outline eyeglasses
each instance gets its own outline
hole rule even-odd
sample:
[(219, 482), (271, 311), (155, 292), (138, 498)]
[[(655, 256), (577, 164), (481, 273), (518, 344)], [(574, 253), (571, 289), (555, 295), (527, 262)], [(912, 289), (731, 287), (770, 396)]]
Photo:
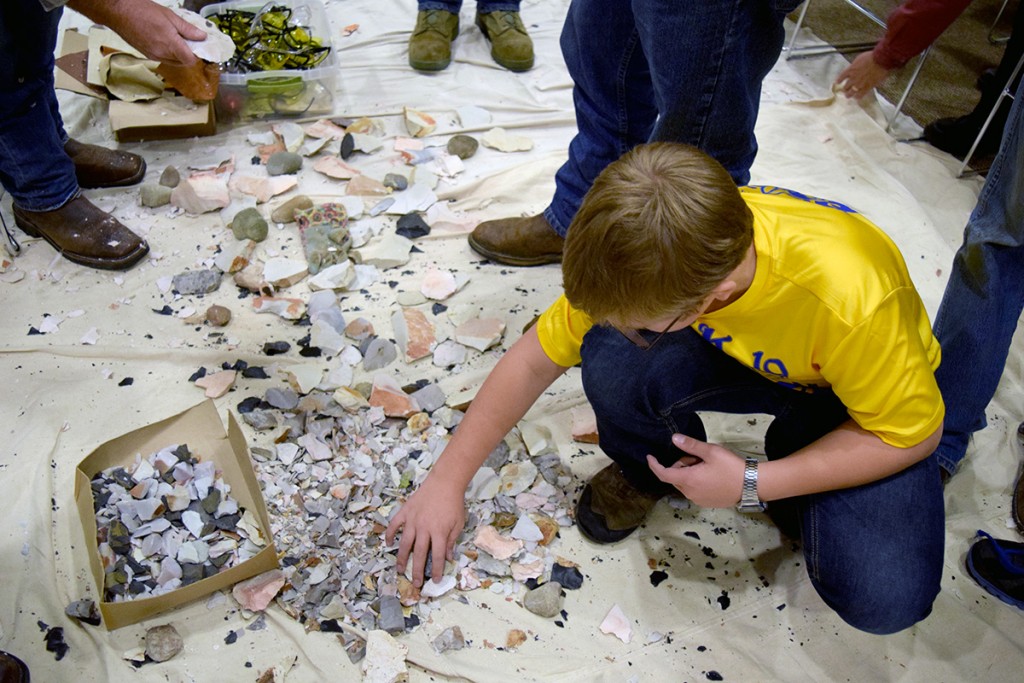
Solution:
[(649, 339), (642, 334), (640, 330), (633, 328), (621, 328), (615, 325), (615, 329), (629, 341), (644, 351), (648, 350), (655, 346), (686, 314), (681, 313), (659, 333), (654, 333), (653, 338)]

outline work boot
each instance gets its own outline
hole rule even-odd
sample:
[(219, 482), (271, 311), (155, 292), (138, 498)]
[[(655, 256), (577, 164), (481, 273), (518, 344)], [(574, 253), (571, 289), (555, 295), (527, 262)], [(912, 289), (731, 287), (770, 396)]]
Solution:
[(519, 12), (499, 10), (499, 11), (476, 14), (476, 24), (492, 45), (491, 55), (496, 63), (514, 72), (526, 71), (534, 65), (533, 44), (522, 22)]
[(501, 219), (480, 223), (468, 237), (469, 244), (478, 253), (497, 263), (516, 266), (533, 266), (561, 262), (564, 239), (552, 228), (543, 215), (543, 213), (532, 217)]
[(6, 652), (0, 651), (0, 683), (29, 683), (30, 679), (29, 669), (22, 660)]
[(410, 67), (420, 71), (437, 71), (445, 69), (451, 62), (451, 44), (459, 33), (459, 18), (457, 14), (444, 10), (426, 10), (418, 12), (416, 25), (410, 38), (408, 50)]
[(141, 181), (146, 171), (145, 161), (137, 154), (113, 150), (95, 145), (82, 143), (70, 138), (65, 144), (64, 149), (74, 164), (78, 185), (83, 188), (102, 188), (132, 185)]
[(575, 514), (578, 527), (585, 537), (597, 543), (605, 544), (617, 542), (627, 537), (642, 524), (655, 504), (663, 497), (677, 491), (674, 487), (660, 482), (655, 491), (641, 490), (628, 481), (617, 463), (613, 463), (597, 473), (586, 485), (577, 504)]
[[(961, 117), (940, 118), (925, 126), (922, 136), (929, 144), (962, 160), (970, 150), (981, 129), (985, 119), (978, 120), (972, 113)], [(982, 157), (994, 154), (999, 148), (1006, 119), (1006, 112), (1002, 106), (999, 112), (993, 119), (974, 152), (974, 157)]]
[(86, 198), (79, 194), (60, 208), (52, 211), (38, 212), (26, 211), (14, 205), (13, 212), (16, 224), (27, 234), (33, 237), (41, 237), (66, 258), (75, 263), (94, 268), (109, 270), (126, 270), (145, 256), (150, 251), (147, 243), (113, 217), (95, 206)]

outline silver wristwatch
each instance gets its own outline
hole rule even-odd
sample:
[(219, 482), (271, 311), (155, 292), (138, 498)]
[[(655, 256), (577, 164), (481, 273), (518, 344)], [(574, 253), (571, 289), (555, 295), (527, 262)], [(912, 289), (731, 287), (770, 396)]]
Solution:
[(765, 508), (765, 504), (759, 500), (757, 489), (758, 473), (758, 460), (749, 456), (745, 461), (743, 484), (741, 498), (737, 507), (739, 511), (747, 513), (756, 512), (763, 512)]

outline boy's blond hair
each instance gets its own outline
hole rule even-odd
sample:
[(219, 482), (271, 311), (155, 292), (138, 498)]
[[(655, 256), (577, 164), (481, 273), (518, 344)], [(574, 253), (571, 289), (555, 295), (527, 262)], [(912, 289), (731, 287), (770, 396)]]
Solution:
[(637, 320), (652, 320), (695, 312), (713, 289), (741, 264), (753, 239), (753, 218), (731, 177), (719, 163), (694, 147), (676, 143), (652, 143), (636, 147), (608, 166), (596, 179), (569, 228), (563, 255), (563, 282), (568, 301), (600, 323), (628, 324)]

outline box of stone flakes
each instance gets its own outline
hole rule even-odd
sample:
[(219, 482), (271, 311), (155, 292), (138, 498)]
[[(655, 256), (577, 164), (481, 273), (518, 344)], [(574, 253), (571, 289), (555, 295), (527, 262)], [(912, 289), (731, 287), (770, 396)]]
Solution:
[(213, 401), (207, 401), (176, 415), (103, 443), (79, 463), (76, 473), (75, 498), (85, 537), (90, 569), (100, 597), (99, 608), (105, 625), (109, 631), (138, 622), (279, 566), (271, 535), (269, 519), (241, 429), (234, 415), (230, 414), (227, 434)]

